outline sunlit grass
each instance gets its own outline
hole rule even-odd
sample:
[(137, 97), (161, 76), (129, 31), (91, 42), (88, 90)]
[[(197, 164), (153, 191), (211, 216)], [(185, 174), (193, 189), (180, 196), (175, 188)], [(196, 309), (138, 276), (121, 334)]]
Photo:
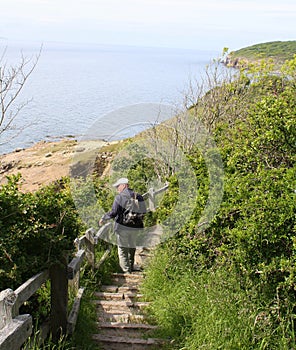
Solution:
[(148, 268), (142, 291), (148, 299), (152, 301), (152, 305), (149, 310), (153, 318), (160, 328), (157, 335), (170, 341), (168, 349), (190, 350), (203, 349), (211, 350), (222, 349), (232, 350), (267, 349), (274, 349), (289, 350), (294, 345), (293, 326), (292, 322), (284, 322), (276, 327), (272, 322), (271, 316), (250, 291), (241, 288), (237, 277), (233, 270), (224, 265), (215, 269), (205, 270), (192, 270), (188, 264), (170, 266), (172, 253), (162, 249), (155, 257)]

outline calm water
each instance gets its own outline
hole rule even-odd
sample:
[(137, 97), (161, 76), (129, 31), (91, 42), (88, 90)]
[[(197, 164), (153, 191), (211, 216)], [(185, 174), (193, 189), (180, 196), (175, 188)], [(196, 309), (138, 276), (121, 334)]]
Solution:
[[(28, 125), (19, 135), (0, 147), (0, 153), (6, 153), (20, 147), (27, 147), (40, 140), (52, 140), (71, 135), (78, 137), (85, 134), (94, 123), (101, 118), (104, 126), (104, 138), (113, 132), (114, 120), (110, 123), (110, 131), (108, 127), (108, 116), (121, 107), (142, 103), (181, 104), (190, 79), (197, 79), (211, 60), (218, 57), (218, 53), (188, 50), (126, 47), (88, 46), (47, 44), (43, 46), (42, 53), (36, 68), (26, 84), (17, 103), (32, 99), (21, 111), (16, 121), (15, 129), (20, 129), (24, 125)], [(25, 47), (18, 44), (10, 45), (6, 43), (7, 47), (5, 58), (8, 64), (12, 64), (20, 58), (21, 48), (25, 57), (29, 57), (33, 54), (38, 52), (38, 47)], [(137, 115), (133, 113), (120, 121), (120, 126), (125, 127), (138, 121)], [(1, 144), (10, 134), (6, 133), (1, 135)], [(0, 44), (1, 54), (5, 46)]]

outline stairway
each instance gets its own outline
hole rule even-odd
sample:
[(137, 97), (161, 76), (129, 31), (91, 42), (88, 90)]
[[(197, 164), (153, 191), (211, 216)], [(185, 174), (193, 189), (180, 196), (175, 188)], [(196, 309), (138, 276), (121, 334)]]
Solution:
[(142, 301), (142, 296), (139, 292), (139, 286), (145, 276), (140, 272), (134, 272), (130, 274), (123, 274), (117, 273), (112, 275), (112, 280), (111, 284), (102, 286), (100, 291), (95, 293), (95, 303), (97, 307), (98, 321), (98, 333), (93, 335), (93, 339), (99, 344), (99, 349), (104, 350), (146, 350), (161, 349), (164, 341), (160, 339), (154, 339), (151, 335), (156, 328), (154, 325), (150, 325), (142, 311), (150, 303)]

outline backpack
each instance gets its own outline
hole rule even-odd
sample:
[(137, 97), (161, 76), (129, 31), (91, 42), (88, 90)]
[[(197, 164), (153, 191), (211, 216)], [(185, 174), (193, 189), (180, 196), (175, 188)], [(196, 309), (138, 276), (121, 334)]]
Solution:
[(137, 193), (134, 193), (134, 195), (128, 199), (123, 212), (122, 219), (122, 224), (126, 226), (131, 226), (131, 227), (135, 226), (135, 227), (142, 223), (143, 215), (143, 213), (140, 213), (140, 208)]

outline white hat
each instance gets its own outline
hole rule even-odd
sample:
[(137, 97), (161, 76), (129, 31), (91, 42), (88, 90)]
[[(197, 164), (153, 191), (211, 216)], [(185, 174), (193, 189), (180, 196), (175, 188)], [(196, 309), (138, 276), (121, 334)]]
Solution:
[(117, 187), (122, 184), (128, 184), (128, 182), (129, 182), (127, 178), (121, 178), (117, 180), (113, 185), (113, 187)]

